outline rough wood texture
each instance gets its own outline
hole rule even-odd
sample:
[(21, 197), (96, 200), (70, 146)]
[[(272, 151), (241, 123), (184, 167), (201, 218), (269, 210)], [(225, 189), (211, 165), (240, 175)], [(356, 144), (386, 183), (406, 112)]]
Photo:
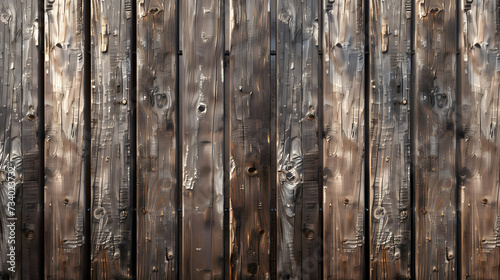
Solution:
[(437, 0), (415, 0), (415, 74), (415, 86), (412, 100), (414, 111), (412, 141), (415, 141), (414, 161), (415, 229), (415, 262), (417, 279), (454, 279), (456, 275), (456, 189), (455, 150), (456, 74), (456, 10), (455, 1)]
[(213, 0), (182, 0), (182, 27), (183, 53), (182, 58), (180, 108), (182, 155), (182, 207), (183, 211), (182, 228), (182, 260), (181, 279), (222, 279), (223, 267), (223, 167), (224, 150), (223, 73), (223, 26), (221, 15), (223, 8), (220, 1)]
[(177, 102), (176, 92), (177, 60), (176, 39), (177, 34), (176, 11), (176, 1), (148, 1), (138, 1), (138, 121), (138, 190), (138, 259), (138, 279), (175, 279), (178, 258), (176, 254), (177, 218), (177, 207), (178, 188), (177, 175), (178, 165), (176, 155), (176, 144), (177, 126), (176, 122)]
[(354, 1), (324, 1), (322, 9), (323, 17), (323, 39), (323, 99), (324, 140), (323, 152), (324, 176), (324, 202), (323, 206), (324, 218), (324, 279), (361, 279), (363, 274), (364, 230), (364, 163), (364, 101), (365, 97), (364, 88), (364, 35), (363, 0)]
[(277, 136), (278, 146), (277, 150), (278, 192), (278, 279), (319, 279), (318, 262), (319, 238), (320, 234), (319, 207), (319, 165), (317, 122), (316, 116), (318, 100), (318, 2), (311, 0), (306, 1), (294, 0), (280, 0), (277, 7), (278, 15), (278, 37), (277, 56), (278, 82), (277, 101), (278, 125)]
[(128, 92), (130, 88), (130, 54), (129, 56), (131, 14), (129, 1), (103, 1), (93, 0), (91, 28), (92, 36), (92, 161), (92, 205), (91, 209), (92, 221), (92, 279), (124, 279), (128, 277), (129, 260), (130, 252), (130, 228), (128, 208), (129, 203), (128, 196), (130, 164), (129, 116), (130, 106), (128, 99)]
[(45, 156), (46, 175), (45, 190), (45, 275), (51, 279), (80, 279), (83, 232), (83, 197), (84, 193), (82, 173), (83, 131), (83, 42), (83, 1), (74, 1), (52, 0), (46, 2), (45, 49), (45, 129), (46, 133)]
[[(29, 1), (21, 2), (4, 0), (0, 2), (0, 138), (0, 183), (1, 187), (0, 196), (1, 207), (0, 212), (0, 279), (36, 279), (40, 268), (38, 262), (39, 224), (37, 220), (40, 207), (39, 202), (40, 196), (38, 178), (38, 156), (36, 115), (38, 104), (37, 90), (38, 86), (38, 75), (37, 66), (38, 62), (37, 47), (38, 40), (37, 1)], [(16, 258), (11, 264), (11, 254)]]
[(459, 279), (500, 279), (500, 212), (498, 203), (500, 197), (499, 174), (498, 169), (500, 165), (500, 137), (498, 133), (500, 77), (500, 26), (499, 1), (477, 0), (478, 1), (464, 0), (460, 3), (459, 25), (460, 52), (459, 61), (459, 78), (460, 83), (458, 119), (460, 123), (457, 128), (458, 138), (459, 164), (458, 168), (459, 200), (459, 207), (461, 211), (461, 237), (462, 255), (461, 262), (462, 270)]
[(225, 79), (230, 84), (226, 97), (229, 103), (230, 125), (229, 123), (230, 143), (230, 174), (230, 258), (231, 262), (230, 279), (266, 279), (270, 277), (270, 219), (271, 211), (270, 207), (271, 175), (270, 162), (272, 158), (270, 152), (275, 138), (270, 130), (272, 119), (270, 80), (270, 21), (269, 2), (265, 0), (251, 0), (245, 1), (229, 0), (230, 13), (228, 16), (229, 32), (225, 40), (229, 40), (230, 62), (230, 76)]
[(410, 206), (410, 165), (409, 112), (410, 107), (409, 100), (411, 73), (410, 61), (411, 49), (411, 1), (389, 0), (370, 0), (370, 108), (369, 112), (370, 126), (370, 155), (368, 164), (370, 164), (370, 230), (370, 238), (369, 242), (371, 262), (370, 267), (371, 279), (410, 279), (411, 220), (409, 214), (412, 210)]

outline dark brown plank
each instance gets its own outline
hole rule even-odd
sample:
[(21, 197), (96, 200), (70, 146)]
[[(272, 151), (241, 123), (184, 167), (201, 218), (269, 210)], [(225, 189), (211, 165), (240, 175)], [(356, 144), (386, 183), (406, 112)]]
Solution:
[(92, 170), (91, 174), (92, 190), (92, 205), (91, 209), (92, 223), (92, 234), (91, 238), (92, 246), (92, 279), (107, 279), (128, 278), (130, 263), (130, 228), (128, 208), (129, 202), (129, 186), (130, 158), (130, 142), (129, 135), (130, 103), (128, 99), (128, 92), (130, 88), (130, 24), (132, 24), (130, 7), (123, 1), (101, 1), (93, 0), (91, 25), (92, 33), (92, 47), (91, 52), (92, 66)]
[(223, 154), (224, 149), (223, 136), (224, 132), (223, 91), (223, 27), (221, 16), (223, 8), (218, 0), (182, 0), (182, 26), (181, 30), (183, 45), (181, 62), (182, 67), (180, 81), (181, 87), (180, 102), (182, 157), (182, 241), (182, 267), (180, 272), (182, 279), (222, 279), (223, 267)]
[(459, 93), (458, 131), (459, 171), (459, 206), (461, 213), (461, 244), (462, 248), (461, 261), (461, 274), (456, 278), (463, 279), (500, 279), (500, 212), (499, 204), (500, 192), (498, 167), (500, 166), (500, 138), (498, 134), (500, 75), (500, 26), (499, 1), (480, 0), (476, 1), (464, 0), (460, 2), (459, 25), (460, 54), (458, 58), (460, 89)]
[(456, 250), (456, 183), (455, 156), (456, 152), (455, 129), (456, 95), (456, 1), (435, 0), (415, 1), (415, 59), (415, 88), (411, 102), (413, 110), (413, 123), (414, 159), (415, 231), (415, 263), (417, 279), (454, 279), (456, 275), (456, 264), (455, 260)]
[(176, 42), (175, 38), (177, 33), (176, 12), (176, 1), (138, 1), (138, 122), (138, 194), (138, 265), (138, 279), (175, 279), (176, 272), (175, 268), (178, 261), (176, 238), (178, 229), (177, 224), (177, 204), (178, 188), (177, 175), (178, 165), (176, 155), (176, 137), (178, 129), (176, 123), (177, 101), (176, 93), (177, 59)]
[(44, 34), (39, 28), (42, 16), (39, 12), (39, 2), (35, 0), (22, 1), (23, 39), (22, 54), (23, 58), (22, 73), (22, 103), (22, 114), (24, 118), (21, 123), (22, 129), (23, 168), (22, 175), (23, 182), (21, 203), (22, 207), (22, 228), (19, 232), (22, 236), (21, 246), (22, 246), (21, 260), (19, 269), (22, 273), (22, 279), (38, 279), (43, 272), (40, 257), (42, 253), (40, 249), (41, 240), (40, 223), (39, 219), (41, 208), (40, 202), (43, 197), (42, 187), (44, 183), (39, 180), (39, 171), (41, 160), (39, 156), (41, 152), (38, 143), (40, 120), (38, 114), (43, 108), (38, 99), (40, 90), (45, 86), (39, 82), (39, 76), (44, 74), (39, 72), (39, 65), (44, 63), (43, 57), (39, 57), (39, 49), (45, 48), (39, 41), (39, 36)]
[(51, 0), (46, 2), (45, 49), (45, 129), (46, 133), (45, 154), (46, 178), (45, 193), (45, 275), (51, 279), (80, 279), (82, 256), (84, 202), (84, 192), (82, 172), (83, 140), (83, 105), (84, 101), (83, 86), (83, 3), (79, 1), (73, 1)]
[(231, 262), (230, 279), (266, 279), (270, 277), (270, 212), (271, 175), (270, 163), (271, 159), (271, 146), (275, 140), (270, 129), (272, 117), (270, 82), (270, 2), (265, 0), (254, 0), (244, 1), (232, 0), (227, 3), (231, 7), (226, 22), (229, 26), (226, 38), (229, 42), (230, 60), (229, 64), (230, 70), (226, 82), (230, 83), (226, 97), (229, 104), (229, 117), (230, 149), (230, 183), (230, 258)]
[(277, 146), (278, 196), (278, 271), (279, 279), (319, 279), (318, 262), (319, 238), (320, 234), (319, 219), (319, 162), (317, 124), (318, 86), (318, 1), (290, 1), (282, 0), (277, 3), (278, 16), (277, 75), (278, 89), (277, 93), (278, 119)]
[(371, 279), (409, 279), (411, 262), (410, 255), (411, 244), (410, 193), (410, 169), (411, 165), (410, 156), (409, 120), (410, 107), (409, 100), (411, 76), (411, 1), (370, 0), (370, 108), (369, 112), (370, 126), (370, 155), (369, 159), (370, 201), (370, 254), (371, 260), (370, 267)]
[(323, 51), (323, 102), (324, 138), (323, 142), (324, 188), (323, 222), (324, 226), (324, 279), (361, 279), (363, 274), (364, 229), (364, 207), (364, 157), (363, 153), (364, 133), (364, 101), (365, 97), (364, 86), (364, 33), (363, 0), (353, 1), (324, 1), (322, 9), (323, 17), (322, 47)]

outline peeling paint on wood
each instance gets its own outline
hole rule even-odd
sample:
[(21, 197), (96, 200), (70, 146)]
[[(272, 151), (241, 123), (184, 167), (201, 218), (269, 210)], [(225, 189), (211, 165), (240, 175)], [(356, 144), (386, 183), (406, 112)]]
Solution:
[(322, 57), (323, 61), (323, 96), (324, 142), (323, 146), (324, 182), (323, 202), (324, 254), (324, 279), (361, 279), (363, 274), (364, 230), (364, 163), (364, 102), (365, 97), (364, 86), (364, 35), (363, 0), (354, 1), (324, 1), (322, 9), (323, 19), (322, 41), (324, 53)]
[(180, 77), (181, 88), (180, 101), (180, 113), (182, 153), (182, 240), (181, 279), (222, 279), (223, 267), (223, 167), (224, 136), (223, 87), (223, 27), (221, 15), (223, 8), (218, 0), (182, 0), (182, 27), (181, 31), (183, 44)]
[(138, 279), (174, 279), (179, 274), (175, 269), (179, 258), (176, 254), (177, 248), (176, 238), (178, 230), (178, 208), (177, 201), (179, 184), (177, 180), (177, 171), (179, 167), (176, 159), (177, 147), (176, 138), (178, 131), (176, 119), (177, 105), (177, 68), (176, 31), (177, 27), (176, 18), (176, 1), (138, 1), (138, 36), (137, 40), (138, 52), (138, 163), (138, 239)]
[(224, 78), (230, 83), (229, 90), (226, 94), (229, 104), (230, 127), (228, 128), (230, 135), (230, 170), (230, 195), (230, 256), (231, 264), (230, 279), (269, 279), (270, 275), (270, 211), (271, 176), (277, 176), (271, 173), (270, 162), (272, 158), (270, 152), (274, 138), (270, 129), (272, 120), (270, 80), (270, 2), (263, 0), (251, 0), (244, 2), (236, 0), (229, 0), (230, 10), (228, 35), (230, 56), (229, 70), (230, 76)]
[(469, 0), (460, 1), (459, 26), (460, 53), (459, 60), (459, 77), (460, 85), (457, 135), (459, 156), (458, 176), (459, 206), (461, 213), (461, 236), (462, 258), (460, 259), (462, 268), (461, 273), (457, 278), (462, 279), (500, 279), (500, 212), (498, 204), (500, 196), (499, 173), (498, 169), (500, 165), (500, 137), (498, 133), (498, 128), (500, 89), (500, 26), (499, 1)]
[(370, 183), (370, 268), (370, 279), (409, 279), (411, 262), (410, 255), (411, 243), (410, 172), (411, 162), (410, 157), (409, 120), (410, 106), (409, 101), (411, 74), (410, 60), (411, 50), (411, 1), (390, 1), (370, 0), (370, 108), (369, 112), (370, 128), (370, 153), (369, 157)]
[(319, 68), (318, 53), (318, 1), (284, 1), (278, 1), (278, 27), (277, 65), (278, 73), (277, 109), (278, 117), (277, 142), (278, 194), (277, 210), (278, 214), (278, 279), (319, 279), (317, 252), (320, 246), (319, 195), (319, 163), (317, 126), (318, 96), (318, 72)]
[(456, 96), (456, 6), (454, 1), (436, 0), (415, 0), (415, 74), (415, 88), (412, 100), (414, 111), (413, 141), (415, 141), (414, 162), (415, 229), (415, 263), (417, 279), (452, 279), (456, 277), (456, 218), (456, 184), (455, 155), (456, 151), (455, 130)]
[(45, 47), (45, 142), (45, 165), (46, 169), (45, 196), (45, 275), (51, 279), (79, 279), (81, 272), (84, 210), (83, 205), (84, 191), (82, 174), (83, 138), (83, 105), (84, 101), (83, 90), (83, 1), (69, 1), (55, 0), (46, 2)]
[(130, 20), (124, 17), (125, 1), (93, 1), (91, 26), (92, 38), (92, 146), (92, 205), (91, 209), (92, 223), (92, 279), (124, 279), (129, 277), (130, 239), (130, 228), (128, 208), (129, 202), (130, 143), (129, 136), (130, 103), (127, 99), (130, 88)]

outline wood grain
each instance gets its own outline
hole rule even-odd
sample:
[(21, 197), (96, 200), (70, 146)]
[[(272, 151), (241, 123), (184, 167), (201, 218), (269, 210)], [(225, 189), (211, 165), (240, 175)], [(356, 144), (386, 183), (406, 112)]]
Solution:
[(270, 207), (271, 181), (271, 161), (271, 147), (275, 140), (271, 130), (272, 114), (272, 95), (270, 85), (270, 2), (263, 0), (253, 0), (245, 1), (229, 0), (228, 3), (230, 11), (226, 21), (229, 26), (225, 39), (229, 41), (230, 63), (229, 77), (225, 79), (229, 84), (226, 94), (229, 110), (230, 123), (228, 128), (230, 135), (230, 170), (230, 195), (230, 279), (266, 279), (271, 277), (270, 254), (271, 211)]
[(461, 238), (462, 254), (461, 263), (462, 271), (458, 278), (463, 279), (500, 279), (500, 213), (499, 202), (500, 194), (498, 166), (500, 166), (500, 137), (498, 133), (500, 74), (500, 28), (499, 1), (472, 1), (464, 0), (460, 2), (459, 25), (460, 54), (459, 58), (459, 79), (460, 83), (458, 121), (457, 133), (459, 160), (458, 172), (459, 196), (459, 208), (461, 212)]
[(83, 138), (83, 106), (84, 102), (83, 85), (83, 1), (72, 1), (52, 0), (46, 2), (45, 49), (45, 130), (46, 134), (45, 153), (46, 178), (45, 187), (45, 275), (51, 279), (80, 279), (82, 256), (84, 201), (84, 191), (82, 174)]
[(434, 0), (414, 1), (415, 9), (415, 59), (415, 86), (412, 101), (414, 110), (413, 121), (414, 160), (415, 230), (415, 263), (417, 279), (453, 279), (457, 276), (455, 259), (456, 251), (456, 168), (455, 160), (456, 148), (455, 134), (456, 94), (456, 22), (456, 6), (454, 1)]
[(371, 260), (370, 267), (371, 279), (409, 279), (411, 262), (411, 237), (410, 172), (411, 165), (410, 154), (409, 116), (410, 112), (409, 100), (411, 76), (411, 1), (388, 1), (370, 0), (370, 108), (369, 112), (370, 128), (370, 154), (369, 158), (370, 202), (370, 254)]
[(176, 21), (176, 1), (138, 1), (138, 121), (138, 161), (139, 165), (138, 198), (138, 270), (138, 279), (174, 279), (179, 273), (174, 270), (178, 261), (176, 237), (178, 232), (178, 208), (177, 201), (179, 185), (177, 181), (177, 172), (178, 168), (176, 138), (178, 133), (176, 111), (177, 113), (177, 53), (176, 38), (178, 25)]
[(123, 279), (128, 277), (130, 264), (129, 257), (131, 253), (130, 242), (130, 228), (128, 207), (129, 201), (130, 145), (129, 133), (130, 127), (130, 109), (131, 103), (128, 99), (128, 92), (130, 88), (130, 28), (131, 20), (130, 1), (101, 1), (93, 0), (92, 5), (92, 18), (91, 22), (92, 42), (91, 56), (92, 60), (92, 168), (91, 176), (92, 188), (92, 205), (91, 209), (92, 223), (92, 279)]
[(323, 58), (323, 103), (324, 137), (323, 141), (324, 187), (323, 197), (324, 249), (324, 279), (361, 279), (363, 274), (364, 230), (364, 190), (365, 175), (364, 170), (364, 105), (365, 101), (364, 82), (364, 34), (363, 1), (324, 1), (322, 9), (323, 19), (322, 42)]
[(318, 262), (318, 252), (320, 248), (319, 238), (320, 234), (319, 207), (319, 155), (317, 126), (318, 96), (318, 11), (317, 1), (288, 1), (284, 0), (277, 3), (278, 33), (277, 59), (278, 79), (277, 103), (278, 109), (277, 149), (278, 187), (278, 279), (319, 279)]
[[(38, 170), (39, 166), (37, 138), (38, 82), (38, 73), (37, 69), (38, 61), (37, 47), (38, 39), (38, 8), (37, 1), (18, 2), (14, 1), (0, 1), (0, 137), (0, 200), (1, 204), (0, 215), (1, 226), (0, 233), (0, 264), (0, 278), (11, 279), (35, 279), (41, 269), (38, 265), (39, 255), (38, 243), (40, 234), (39, 229), (38, 216), (40, 195), (40, 185), (38, 181)], [(10, 263), (12, 255), (14, 261)]]
[(182, 0), (182, 52), (180, 77), (181, 89), (180, 102), (182, 157), (182, 254), (182, 262), (181, 279), (222, 279), (223, 269), (223, 191), (224, 127), (223, 62), (223, 24), (221, 16), (223, 8), (218, 0)]

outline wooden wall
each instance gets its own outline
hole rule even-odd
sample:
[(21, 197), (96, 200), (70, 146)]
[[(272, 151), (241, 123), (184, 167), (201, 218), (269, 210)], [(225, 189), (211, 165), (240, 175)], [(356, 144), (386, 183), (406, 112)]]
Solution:
[(481, 0), (30, 0), (22, 1), (0, 0), (0, 279), (500, 279), (500, 139), (498, 135), (500, 98), (500, 0)]

